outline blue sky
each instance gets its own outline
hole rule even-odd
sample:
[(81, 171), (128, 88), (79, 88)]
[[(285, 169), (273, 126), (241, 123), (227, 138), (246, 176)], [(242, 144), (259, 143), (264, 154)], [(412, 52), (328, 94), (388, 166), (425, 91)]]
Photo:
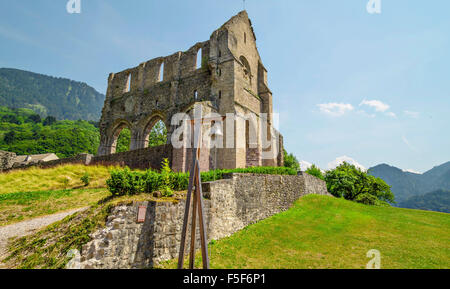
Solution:
[[(274, 110), (280, 113), (280, 129), (284, 135), (286, 149), (300, 159), (315, 163), (325, 169), (331, 161), (341, 156), (351, 157), (366, 167), (386, 163), (402, 168), (422, 172), (450, 160), (450, 16), (450, 1), (381, 0), (382, 14), (369, 14), (366, 10), (367, 0), (246, 0), (246, 8), (253, 23), (261, 56), (269, 74), (269, 84), (273, 92)], [(241, 10), (243, 5), (241, 0), (169, 0), (161, 1), (139, 0), (82, 0), (82, 14), (67, 14), (66, 9), (67, 0), (5, 0), (0, 2), (0, 67), (12, 67), (85, 82), (105, 94), (108, 73), (135, 66), (144, 61), (187, 49), (197, 42), (207, 40), (212, 32)]]

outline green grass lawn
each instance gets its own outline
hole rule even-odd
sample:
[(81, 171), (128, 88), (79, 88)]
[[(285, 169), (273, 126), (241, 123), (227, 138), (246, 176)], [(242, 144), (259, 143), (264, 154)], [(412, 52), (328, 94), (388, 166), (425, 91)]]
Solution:
[[(385, 207), (374, 207), (325, 196), (309, 195), (300, 200), (289, 210), (250, 226), (228, 238), (213, 242), (210, 246), (211, 267), (216, 269), (285, 268), (365, 268), (370, 259), (366, 257), (367, 252), (373, 248), (381, 252), (381, 268), (450, 268), (450, 214)], [(176, 268), (176, 259), (163, 264), (163, 268)], [(197, 267), (201, 267), (201, 259), (197, 258)]]

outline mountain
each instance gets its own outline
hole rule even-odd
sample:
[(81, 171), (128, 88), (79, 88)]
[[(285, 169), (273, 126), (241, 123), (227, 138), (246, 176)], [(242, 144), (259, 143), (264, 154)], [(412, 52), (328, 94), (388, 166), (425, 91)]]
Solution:
[(86, 84), (62, 78), (58, 78), (35, 73), (21, 70), (6, 68), (0, 68), (0, 106), (5, 106), (13, 108), (28, 108), (33, 110), (38, 113), (43, 117), (50, 115), (59, 119), (76, 120), (81, 119), (98, 121), (100, 118), (105, 96)]
[(382, 164), (369, 169), (369, 174), (382, 179), (389, 185), (391, 186), (391, 189), (395, 196), (397, 202), (400, 204), (413, 196), (424, 195), (430, 192), (441, 190), (450, 190), (450, 162), (447, 162), (428, 171), (423, 174), (419, 174), (408, 172), (386, 164)]
[(404, 208), (418, 209), (422, 210), (437, 211), (441, 212), (450, 213), (450, 191), (438, 190), (423, 195), (413, 196), (404, 201), (399, 203), (398, 206)]

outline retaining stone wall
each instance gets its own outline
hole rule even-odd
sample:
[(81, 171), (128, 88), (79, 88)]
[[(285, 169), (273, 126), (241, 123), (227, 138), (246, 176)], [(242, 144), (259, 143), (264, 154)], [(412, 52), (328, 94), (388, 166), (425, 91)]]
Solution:
[[(185, 205), (185, 201), (181, 199), (178, 203), (162, 202), (146, 202), (114, 208), (107, 221), (106, 228), (96, 232), (92, 236), (93, 240), (84, 246), (82, 252), (82, 268), (148, 268), (166, 260), (177, 258), (179, 249)], [(204, 211), (208, 241), (220, 239), (229, 236), (249, 225), (290, 208), (295, 201), (304, 195), (313, 193), (318, 194), (329, 194), (318, 187), (321, 180), (313, 180), (308, 176), (302, 175), (294, 176), (243, 174), (230, 174), (227, 179), (203, 184), (204, 194)], [(146, 206), (146, 219), (144, 223), (137, 223), (137, 215), (139, 206)], [(200, 248), (200, 240), (196, 239), (196, 248)], [(186, 242), (186, 253), (189, 249), (189, 242)]]

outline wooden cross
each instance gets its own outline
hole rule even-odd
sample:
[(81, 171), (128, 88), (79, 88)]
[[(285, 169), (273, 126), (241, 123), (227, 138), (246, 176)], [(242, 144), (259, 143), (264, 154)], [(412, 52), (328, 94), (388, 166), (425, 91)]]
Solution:
[(194, 130), (199, 133), (193, 135), (197, 138), (194, 142), (198, 145), (193, 150), (193, 157), (188, 188), (181, 239), (178, 263), (178, 269), (183, 269), (184, 265), (185, 248), (188, 223), (191, 204), (191, 197), (193, 200), (193, 207), (191, 219), (191, 235), (190, 246), (189, 269), (194, 269), (195, 261), (196, 222), (196, 214), (198, 213), (199, 220), (201, 247), (203, 269), (209, 269), (209, 264), (208, 247), (206, 233), (206, 228), (203, 211), (203, 197), (201, 185), (200, 162), (199, 164), (201, 140), (201, 130), (200, 123), (216, 121), (219, 119), (224, 121), (225, 117), (220, 118), (204, 118), (191, 120), (191, 124), (194, 126)]

